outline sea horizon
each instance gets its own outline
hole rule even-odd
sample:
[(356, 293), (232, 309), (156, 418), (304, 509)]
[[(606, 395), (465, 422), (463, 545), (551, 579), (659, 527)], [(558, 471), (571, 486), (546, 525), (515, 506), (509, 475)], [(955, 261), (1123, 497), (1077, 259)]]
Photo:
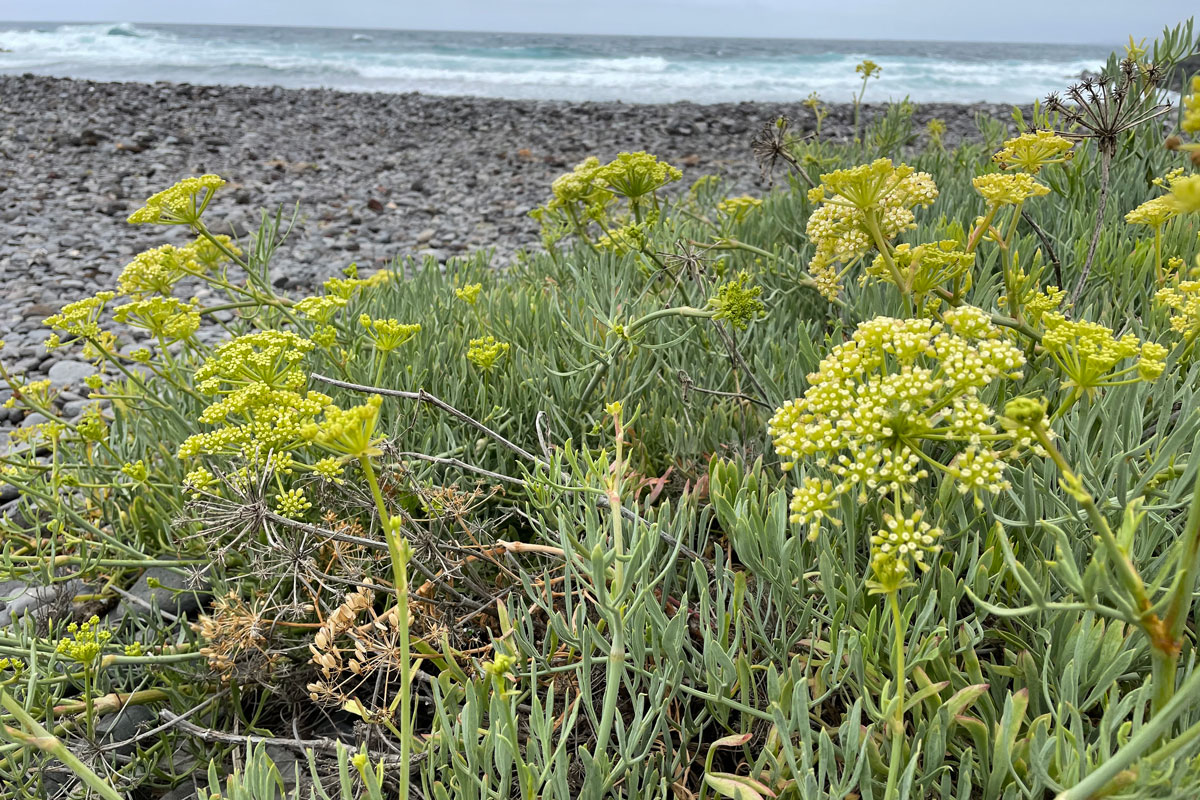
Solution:
[(469, 32), (299, 26), (154, 24), (119, 22), (0, 22), (0, 74), (34, 74), (98, 80), (264, 86), (459, 95), (514, 99), (656, 103), (687, 101), (702, 103), (749, 101), (796, 102), (815, 92), (828, 103), (849, 102), (861, 85), (853, 67), (865, 58), (883, 66), (882, 76), (868, 85), (866, 101), (1027, 103), (1066, 86), (1083, 72), (1099, 70), (1113, 49), (1111, 45), (909, 40), (823, 39)]

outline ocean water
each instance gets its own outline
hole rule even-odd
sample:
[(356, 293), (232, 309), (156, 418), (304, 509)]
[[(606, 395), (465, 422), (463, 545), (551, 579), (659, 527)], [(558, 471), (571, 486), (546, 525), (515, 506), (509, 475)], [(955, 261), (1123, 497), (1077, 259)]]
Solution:
[(1099, 69), (1111, 49), (1106, 46), (984, 43), (587, 36), (234, 26), (195, 26), (112, 23), (102, 24), (0, 23), (0, 67), (0, 73), (33, 73), (104, 80), (327, 87), (357, 91), (416, 92), (513, 98), (653, 102), (795, 101), (815, 91), (828, 102), (849, 101), (860, 84), (853, 67), (866, 57), (883, 66), (882, 76), (868, 87), (867, 101), (908, 97), (919, 102), (1027, 102), (1063, 88), (1083, 71)]

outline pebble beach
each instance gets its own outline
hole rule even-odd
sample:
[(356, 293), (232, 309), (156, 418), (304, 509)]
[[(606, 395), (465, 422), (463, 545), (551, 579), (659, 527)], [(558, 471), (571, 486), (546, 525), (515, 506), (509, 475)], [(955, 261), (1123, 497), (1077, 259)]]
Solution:
[[(125, 219), (151, 194), (188, 175), (215, 172), (230, 181), (207, 214), (216, 229), (240, 235), (257, 226), (261, 209), (300, 208), (296, 228), (273, 262), (277, 287), (291, 294), (300, 293), (353, 262), (373, 268), (407, 255), (442, 260), (490, 248), (497, 267), (510, 263), (517, 250), (539, 247), (537, 224), (527, 212), (545, 201), (552, 180), (590, 154), (608, 160), (623, 150), (647, 150), (684, 169), (684, 185), (703, 174), (722, 174), (733, 193), (762, 194), (767, 189), (750, 149), (750, 140), (763, 123), (786, 113), (798, 134), (813, 129), (812, 113), (799, 103), (645, 104), (500, 99), (252, 87), (97, 82), (23, 75), (0, 77), (0, 341), (0, 357), (10, 371), (32, 380), (48, 376), (66, 389), (59, 401), (68, 419), (82, 412), (85, 401), (78, 384), (92, 369), (67, 350), (46, 351), (44, 319), (63, 304), (115, 286), (116, 274), (140, 250), (186, 238), (186, 231), (158, 226), (130, 226)], [(945, 121), (947, 146), (977, 134), (973, 120), (978, 112), (1008, 118), (1009, 105), (921, 104), (915, 116), (918, 131), (934, 116)], [(822, 136), (848, 137), (853, 117), (849, 105), (830, 105)], [(32, 423), (21, 410), (0, 409), (0, 427)], [(883, 109), (867, 105), (866, 118)]]

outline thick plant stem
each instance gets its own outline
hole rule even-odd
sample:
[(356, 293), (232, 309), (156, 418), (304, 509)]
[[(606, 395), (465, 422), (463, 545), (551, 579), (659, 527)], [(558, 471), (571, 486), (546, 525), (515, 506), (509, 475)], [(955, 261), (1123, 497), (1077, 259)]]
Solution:
[(371, 491), (385, 536), (393, 571), (393, 584), (397, 597), (395, 609), (401, 669), (400, 702), (400, 757), (403, 765), (397, 778), (399, 785), (399, 798), (406, 799), (409, 795), (409, 765), (411, 761), (412, 725), (411, 700), (411, 662), (408, 619), (409, 593), (407, 568), (411, 555), (411, 546), (400, 530), (398, 517), (394, 519), (387, 511), (379, 484), (369, 457), (361, 456), (359, 461)]
[(25, 729), (25, 732), (4, 725), (4, 731), (11, 740), (24, 746), (36, 748), (48, 753), (61, 761), (89, 788), (105, 800), (124, 800), (110, 783), (98, 775), (80, 759), (60, 740), (33, 718), (17, 700), (0, 687), (0, 703)]
[(893, 644), (893, 667), (895, 686), (895, 710), (890, 722), (891, 732), (891, 746), (887, 784), (884, 796), (885, 800), (894, 800), (899, 796), (898, 783), (901, 768), (905, 729), (904, 708), (905, 686), (905, 642), (903, 617), (898, 600), (898, 591), (890, 591), (888, 595), (888, 603), (892, 613), (894, 639)]
[[(1200, 474), (1197, 475), (1184, 532), (1180, 541), (1179, 560), (1175, 578), (1170, 590), (1170, 598), (1165, 616), (1166, 631), (1170, 641), (1180, 643), (1191, 612), (1200, 564), (1200, 492)], [(1169, 661), (1161, 666), (1155, 662), (1155, 690), (1152, 709), (1158, 714), (1174, 694), (1178, 656), (1173, 654)]]
[[(1077, 784), (1057, 795), (1056, 800), (1089, 800), (1103, 796), (1107, 786), (1134, 764), (1140, 756), (1169, 734), (1173, 721), (1193, 705), (1200, 690), (1200, 670), (1195, 670), (1185, 681), (1176, 695), (1131, 738), (1100, 766)], [(1163, 747), (1174, 749), (1174, 744), (1169, 742)], [(1155, 759), (1158, 754), (1152, 753), (1148, 758)]]
[(1096, 219), (1084, 266), (1069, 299), (1069, 306), (1074, 307), (1078, 301), (1090, 272), (1101, 232), (1106, 208), (1110, 177), (1110, 167), (1112, 156), (1102, 148), (1100, 153), (1101, 159), (1100, 163), (1101, 171), (1099, 198)]
[[(1099, 538), (1138, 614), (1137, 624), (1149, 640), (1152, 659), (1152, 678), (1153, 684), (1152, 709), (1157, 715), (1173, 696), (1180, 637), (1174, 633), (1170, 622), (1161, 618), (1154, 612), (1144, 583), (1127, 553), (1122, 549), (1099, 507), (1048, 435), (1044, 426), (1039, 423), (1033, 430), (1037, 439), (1058, 468), (1068, 492), (1084, 510), (1093, 529)], [(1191, 589), (1194, 577), (1188, 579), (1187, 605), (1183, 613), (1190, 609)], [(1193, 513), (1189, 522), (1200, 525)], [(1185, 549), (1190, 546), (1185, 535)], [(1199, 545), (1192, 536), (1193, 546)], [(1176, 589), (1184, 588), (1177, 582)]]

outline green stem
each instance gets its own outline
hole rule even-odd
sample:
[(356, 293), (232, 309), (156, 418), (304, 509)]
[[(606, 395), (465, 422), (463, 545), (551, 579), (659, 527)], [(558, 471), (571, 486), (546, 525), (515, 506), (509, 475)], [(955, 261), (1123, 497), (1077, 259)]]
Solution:
[[(1141, 755), (1168, 734), (1175, 719), (1191, 707), (1200, 691), (1200, 670), (1194, 670), (1179, 688), (1178, 693), (1131, 738), (1099, 767), (1074, 786), (1058, 794), (1055, 800), (1089, 800), (1102, 796), (1109, 783), (1134, 764)], [(1174, 742), (1167, 742), (1162, 749), (1172, 752)], [(1157, 759), (1159, 753), (1151, 753), (1149, 759)]]
[(359, 456), (359, 461), (371, 491), (388, 547), (393, 573), (393, 585), (396, 592), (396, 620), (399, 643), (401, 672), (400, 699), (400, 756), (404, 765), (397, 776), (400, 798), (409, 798), (409, 766), (411, 759), (412, 727), (411, 696), (411, 663), (408, 614), (409, 610), (409, 594), (407, 566), (412, 554), (411, 546), (387, 510), (381, 490), (369, 456)]
[(884, 796), (885, 800), (894, 800), (899, 796), (898, 783), (903, 756), (903, 749), (905, 729), (904, 710), (905, 686), (905, 657), (904, 652), (905, 642), (903, 616), (898, 601), (898, 591), (894, 590), (888, 593), (888, 602), (891, 610), (894, 630), (893, 653), (893, 667), (895, 686), (895, 708), (891, 722), (891, 744), (887, 785)]
[(88, 787), (106, 800), (125, 800), (111, 785), (98, 775), (67, 748), (65, 744), (46, 729), (35, 719), (7, 692), (0, 688), (0, 703), (29, 733), (22, 732), (6, 726), (4, 730), (10, 738), (24, 746), (37, 748), (54, 756), (67, 766)]

